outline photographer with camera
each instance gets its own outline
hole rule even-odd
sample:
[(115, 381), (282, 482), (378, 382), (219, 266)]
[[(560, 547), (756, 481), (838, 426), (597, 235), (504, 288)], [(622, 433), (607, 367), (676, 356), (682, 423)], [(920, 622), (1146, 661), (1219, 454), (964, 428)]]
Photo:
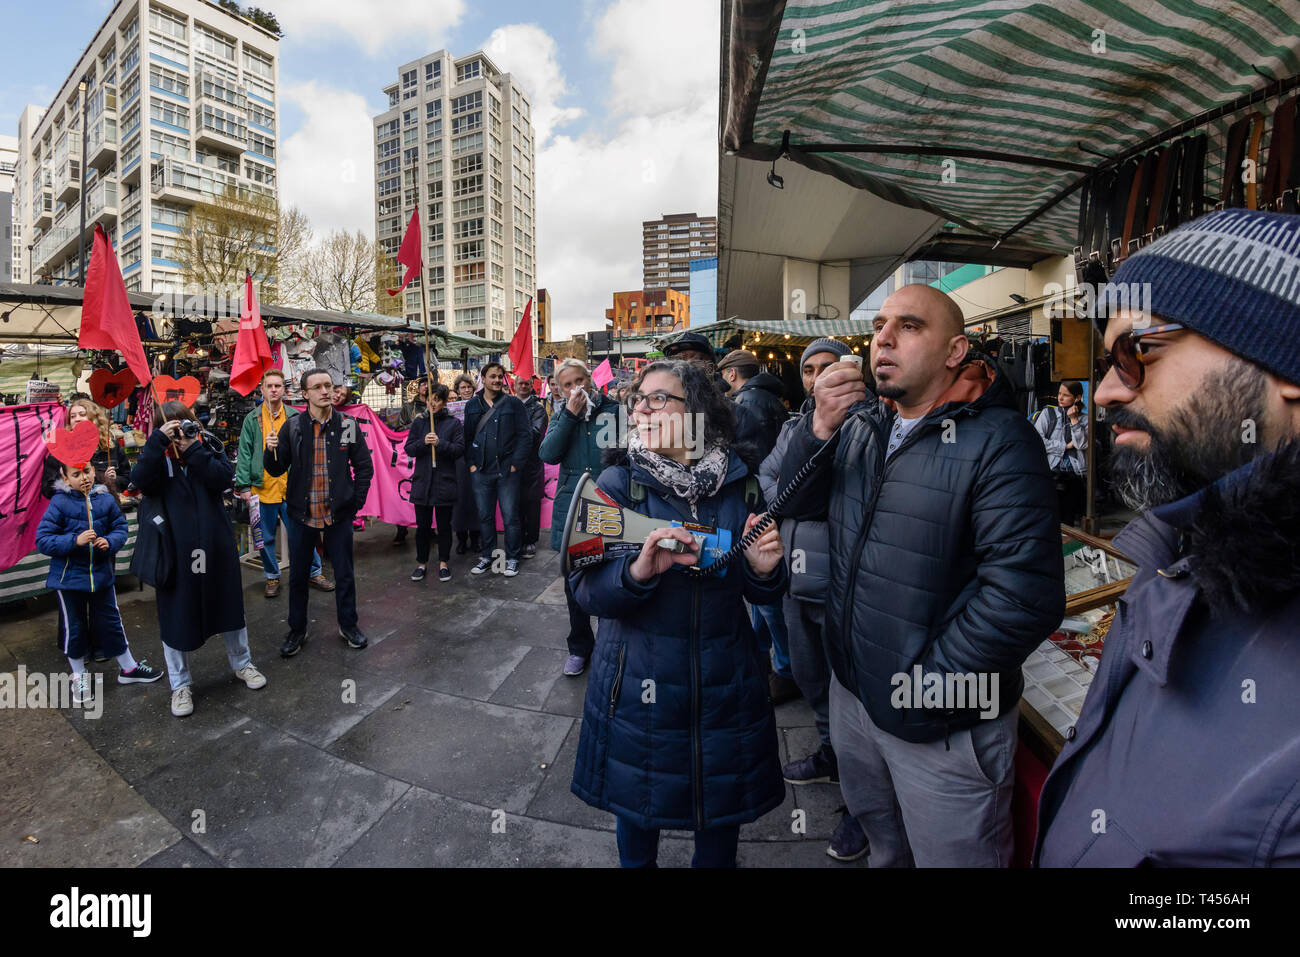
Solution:
[(202, 646), (209, 636), (220, 634), (224, 641), (232, 671), (251, 689), (263, 688), (267, 679), (252, 665), (243, 606), (243, 587), (234, 532), (221, 495), (233, 486), (234, 470), (217, 438), (203, 431), (190, 408), (181, 402), (171, 400), (154, 408), (154, 429), (131, 472), (130, 483), (142, 493), (140, 529), (132, 569), (145, 569), (155, 588), (160, 631), (172, 694), (171, 712), (180, 718), (193, 712), (188, 655)]

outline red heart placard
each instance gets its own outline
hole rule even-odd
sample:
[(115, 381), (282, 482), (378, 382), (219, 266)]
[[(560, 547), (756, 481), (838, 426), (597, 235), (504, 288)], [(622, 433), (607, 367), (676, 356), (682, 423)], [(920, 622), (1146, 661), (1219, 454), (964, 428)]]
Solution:
[(97, 404), (106, 409), (110, 409), (120, 404), (128, 398), (138, 382), (128, 367), (116, 373), (112, 373), (105, 369), (99, 369), (92, 372), (89, 378), (89, 385), (92, 397)]
[(47, 443), (47, 448), (53, 457), (64, 464), (80, 466), (89, 462), (99, 446), (100, 434), (96, 425), (92, 421), (84, 420), (79, 422), (70, 430), (56, 429)]
[(188, 407), (192, 407), (200, 392), (200, 384), (197, 378), (187, 375), (178, 380), (166, 375), (154, 376), (153, 382), (156, 390), (155, 394), (159, 402), (176, 401), (181, 401)]

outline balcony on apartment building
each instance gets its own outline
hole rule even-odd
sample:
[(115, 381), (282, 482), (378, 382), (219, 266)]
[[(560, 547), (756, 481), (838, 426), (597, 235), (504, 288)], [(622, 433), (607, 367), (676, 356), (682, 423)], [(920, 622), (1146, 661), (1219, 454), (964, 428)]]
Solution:
[(199, 202), (208, 202), (234, 188), (237, 199), (248, 200), (255, 194), (271, 195), (272, 191), (243, 177), (223, 172), (215, 168), (169, 157), (153, 160), (150, 172), (152, 198), (188, 204)]
[(56, 161), (53, 173), (55, 199), (61, 202), (67, 202), (76, 197), (81, 185), (81, 136), (79, 132), (71, 131), (64, 134), (66, 138), (55, 151)]
[(93, 95), (90, 101), (90, 110), (87, 131), (86, 153), (88, 166), (101, 172), (116, 161), (117, 135), (116, 86), (112, 84), (103, 84)]
[(87, 188), (86, 215), (88, 229), (96, 222), (104, 219), (106, 229), (111, 229), (118, 216), (118, 185), (114, 177), (107, 177), (96, 182)]
[(44, 268), (48, 268), (53, 260), (61, 259), (76, 248), (78, 231), (76, 224), (59, 224), (51, 227), (43, 232), (34, 245), (32, 256), (33, 268), (38, 273)]
[(247, 111), (247, 96), (243, 89), (208, 71), (201, 71), (195, 81), (197, 100), (194, 112), (194, 128), (196, 145), (242, 154), (248, 148)]
[(51, 189), (47, 188), (36, 194), (33, 227), (41, 229), (47, 229), (53, 224), (54, 208), (53, 195)]

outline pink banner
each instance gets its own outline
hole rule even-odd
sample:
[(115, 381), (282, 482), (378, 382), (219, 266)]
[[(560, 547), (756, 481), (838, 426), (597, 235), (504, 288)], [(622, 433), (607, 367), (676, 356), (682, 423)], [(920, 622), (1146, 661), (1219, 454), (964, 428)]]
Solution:
[(58, 403), (40, 403), (27, 405), (0, 407), (0, 571), (7, 570), (33, 550), (37, 528), (48, 504), (40, 492), (46, 449), (43, 436), (50, 427), (63, 425), (67, 411)]
[[(404, 450), (408, 432), (391, 430), (366, 404), (357, 404), (341, 407), (342, 412), (356, 419), (372, 455), (375, 474), (367, 499), (359, 514), (378, 518), (384, 522), (397, 525), (415, 526), (415, 514), (410, 498), (413, 463)], [(544, 484), (540, 528), (550, 529), (553, 504), (558, 482), (559, 465), (544, 465)], [(503, 529), (501, 516), (498, 508), (497, 527)]]

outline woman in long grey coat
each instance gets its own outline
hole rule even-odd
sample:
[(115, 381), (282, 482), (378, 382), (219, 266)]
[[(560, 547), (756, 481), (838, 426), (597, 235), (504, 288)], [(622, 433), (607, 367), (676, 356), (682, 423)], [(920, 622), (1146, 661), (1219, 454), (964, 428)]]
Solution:
[(233, 673), (251, 689), (263, 688), (267, 679), (252, 665), (243, 606), (243, 586), (234, 531), (222, 501), (222, 493), (233, 486), (234, 470), (217, 439), (206, 433), (188, 438), (180, 426), (186, 420), (197, 423), (192, 411), (181, 402), (171, 401), (154, 408), (154, 430), (142, 449), (129, 481), (143, 496), (141, 509), (160, 536), (167, 536), (174, 561), (155, 588), (160, 632), (172, 692), (172, 713), (179, 717), (193, 711), (188, 654), (200, 648), (211, 635), (222, 635)]

